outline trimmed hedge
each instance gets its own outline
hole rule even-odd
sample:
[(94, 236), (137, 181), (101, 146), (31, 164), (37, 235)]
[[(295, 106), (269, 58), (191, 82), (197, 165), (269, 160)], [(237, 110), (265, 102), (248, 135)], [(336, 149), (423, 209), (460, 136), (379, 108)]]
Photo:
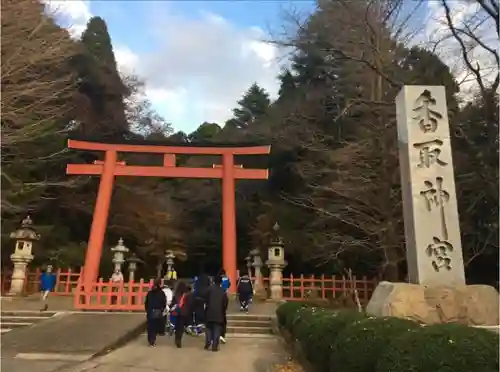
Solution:
[(370, 318), (355, 322), (347, 327), (339, 334), (335, 343), (332, 349), (332, 353), (330, 357), (330, 370), (337, 372), (373, 372), (378, 359), (388, 343), (393, 339), (407, 333), (411, 330), (422, 327), (417, 323), (410, 320), (402, 319), (391, 317), (382, 317), (378, 318), (372, 317)]
[(287, 302), (279, 307), (276, 312), (279, 324), (289, 332), (300, 344), (303, 355), (317, 372), (475, 372), (497, 372), (499, 368), (499, 357), (498, 353), (499, 335), (490, 331), (457, 324), (447, 324), (424, 326), (409, 320), (384, 317), (376, 318), (351, 310), (336, 310), (322, 308), (303, 303)]
[(416, 372), (499, 372), (499, 338), (497, 334), (487, 330), (470, 327), (464, 325), (449, 323), (422, 327), (414, 330), (393, 340), (386, 348), (378, 360), (376, 367), (376, 372), (400, 372), (403, 365), (405, 371)]
[(332, 347), (341, 330), (355, 321), (367, 318), (364, 314), (356, 312), (344, 310), (335, 311), (330, 309), (315, 307), (308, 304), (288, 302), (280, 306), (276, 311), (279, 324), (290, 332), (293, 337), (300, 342), (304, 355), (318, 371), (325, 372), (329, 371), (329, 360)]
[(287, 322), (292, 320), (291, 319), (295, 314), (298, 310), (305, 306), (305, 305), (299, 302), (285, 302), (278, 307), (276, 311), (277, 318), (278, 322), (279, 325), (287, 328)]

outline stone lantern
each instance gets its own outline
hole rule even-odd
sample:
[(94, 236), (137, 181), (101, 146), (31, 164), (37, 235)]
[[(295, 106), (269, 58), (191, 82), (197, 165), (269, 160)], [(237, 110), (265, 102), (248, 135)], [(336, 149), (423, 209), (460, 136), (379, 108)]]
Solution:
[(246, 265), (247, 269), (247, 274), (251, 279), (252, 275), (252, 258), (249, 254), (248, 256), (246, 256), (244, 260), (245, 260)]
[(273, 228), (274, 232), (273, 237), (270, 242), (268, 250), (268, 259), (266, 263), (270, 271), (269, 279), (270, 285), (270, 299), (276, 301), (280, 301), (283, 296), (283, 281), (282, 272), (287, 263), (285, 260), (284, 251), (284, 246), (282, 238), (278, 235), (279, 227), (278, 223), (275, 223)]
[(174, 252), (171, 250), (166, 250), (165, 253), (165, 260), (167, 267), (167, 273), (169, 273), (173, 271), (174, 261), (176, 257), (175, 256)]
[(10, 238), (15, 239), (16, 243), (14, 252), (10, 257), (14, 265), (13, 270), (10, 289), (8, 295), (20, 295), (23, 291), (27, 265), (33, 260), (32, 249), (33, 242), (40, 239), (40, 235), (35, 230), (33, 226), (33, 222), (29, 215), (21, 222), (21, 228), (10, 234)]
[(124, 242), (122, 238), (120, 237), (116, 246), (111, 248), (111, 252), (112, 251), (114, 255), (113, 256), (112, 262), (114, 265), (114, 271), (122, 271), (122, 266), (125, 262), (125, 253), (129, 253), (129, 249), (123, 244)]
[(252, 259), (252, 266), (254, 269), (254, 285), (253, 283), (255, 294), (260, 297), (265, 297), (265, 290), (262, 278), (262, 274), (261, 269), (263, 265), (262, 260), (260, 256), (260, 250), (256, 248), (250, 251), (250, 256)]
[(137, 269), (137, 264), (142, 262), (142, 260), (137, 257), (135, 253), (133, 253), (130, 258), (127, 259), (128, 265), (129, 281), (134, 281), (135, 279), (135, 273)]

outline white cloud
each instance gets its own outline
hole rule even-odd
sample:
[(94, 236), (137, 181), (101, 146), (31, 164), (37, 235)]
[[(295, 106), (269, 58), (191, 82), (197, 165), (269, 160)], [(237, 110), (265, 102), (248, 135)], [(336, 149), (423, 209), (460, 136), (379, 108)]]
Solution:
[(80, 0), (42, 0), (46, 7), (48, 13), (53, 14), (60, 24), (64, 27), (68, 29), (73, 37), (78, 38), (85, 29), (88, 21), (92, 16), (89, 3), (88, 1)]
[(139, 64), (139, 56), (132, 51), (131, 49), (126, 46), (119, 45), (119, 46), (113, 48), (115, 57), (117, 64), (118, 69), (121, 74), (132, 74), (136, 73), (137, 68)]
[(176, 128), (189, 132), (193, 130), (204, 121), (221, 123), (230, 118), (237, 101), (254, 81), (267, 90), (273, 96), (277, 95), (278, 85), (276, 77), (279, 72), (278, 59), (278, 49), (262, 41), (265, 35), (262, 30), (256, 28), (238, 29), (227, 20), (213, 13), (201, 12), (201, 17), (196, 19), (182, 17), (171, 14), (163, 14), (155, 28), (159, 46), (154, 52), (140, 56), (140, 63), (137, 67), (138, 73), (146, 79), (149, 91), (158, 91), (167, 92), (155, 105)]
[[(429, 17), (424, 33), (425, 39), (433, 49), (437, 45), (435, 52), (449, 65), (457, 80), (461, 85), (461, 90), (466, 96), (478, 88), (474, 77), (465, 65), (460, 46), (452, 35), (447, 23), (444, 8), (440, 1), (428, 1), (427, 6)], [(456, 0), (447, 2), (450, 8), (452, 22), (457, 29), (467, 30), (467, 27), (473, 29), (473, 33), (488, 47), (497, 51), (499, 44), (493, 19), (488, 17), (485, 12), (481, 10), (478, 3), (464, 0)], [(487, 80), (491, 81), (499, 70), (492, 53), (489, 52), (472, 39), (461, 34), (468, 49), (468, 55), (473, 64), (480, 66), (481, 75)]]
[[(177, 130), (192, 131), (204, 121), (223, 123), (230, 118), (236, 102), (254, 81), (268, 91), (272, 97), (276, 96), (278, 89), (278, 82), (276, 78), (279, 72), (277, 48), (263, 41), (266, 35), (261, 29), (255, 27), (240, 29), (219, 15), (208, 12), (200, 11), (200, 18), (188, 18), (170, 13), (156, 14), (150, 23), (157, 38), (157, 49), (150, 53), (139, 55), (125, 45), (115, 45), (114, 50), (119, 70), (123, 74), (136, 74), (146, 80), (145, 93), (157, 109)], [(87, 1), (77, 0), (45, 0), (48, 10), (57, 13), (57, 17), (71, 32), (74, 37), (80, 36), (92, 14)]]

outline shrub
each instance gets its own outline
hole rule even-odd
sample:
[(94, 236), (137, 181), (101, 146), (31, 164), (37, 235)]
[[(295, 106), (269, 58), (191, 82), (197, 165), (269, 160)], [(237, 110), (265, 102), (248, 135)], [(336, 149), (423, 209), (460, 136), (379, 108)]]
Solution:
[(354, 322), (367, 318), (363, 313), (345, 310), (337, 311), (325, 310), (320, 316), (316, 316), (310, 326), (308, 339), (300, 341), (308, 345), (303, 345), (309, 358), (309, 360), (319, 372), (329, 371), (329, 360), (332, 346), (340, 332), (347, 326)]
[(398, 337), (412, 329), (421, 327), (418, 323), (409, 320), (391, 317), (384, 317), (376, 318), (372, 317), (367, 319), (356, 321), (342, 330), (338, 336), (332, 348), (332, 352), (330, 358), (330, 370), (337, 372), (370, 372), (374, 371), (378, 358), (386, 346), (393, 338)]
[(376, 372), (400, 372), (401, 370), (415, 372), (499, 372), (499, 358), (498, 351), (499, 339), (497, 334), (487, 330), (470, 327), (463, 325), (449, 323), (417, 328), (393, 340), (385, 349), (378, 360), (376, 368)]
[(279, 325), (283, 327), (287, 327), (287, 322), (288, 324), (290, 320), (295, 314), (298, 310), (305, 306), (305, 305), (299, 302), (285, 302), (278, 307), (276, 311), (277, 318), (278, 322)]
[(295, 313), (292, 326), (291, 331), (295, 338), (302, 342), (304, 342), (309, 339), (310, 335), (310, 330), (320, 317), (325, 316), (331, 316), (332, 312), (321, 308), (313, 307), (303, 307)]

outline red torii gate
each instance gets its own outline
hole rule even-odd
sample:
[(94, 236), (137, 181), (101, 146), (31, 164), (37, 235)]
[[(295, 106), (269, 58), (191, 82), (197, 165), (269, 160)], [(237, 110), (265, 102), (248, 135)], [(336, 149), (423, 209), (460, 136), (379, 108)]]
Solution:
[[(68, 140), (68, 149), (105, 152), (104, 161), (96, 161), (92, 164), (67, 164), (67, 175), (100, 175), (101, 177), (86, 254), (83, 276), (83, 283), (85, 288), (92, 288), (98, 277), (104, 239), (115, 176), (158, 177), (181, 178), (222, 178), (223, 267), (233, 284), (231, 290), (234, 294), (237, 272), (236, 234), (235, 179), (268, 179), (268, 169), (245, 169), (240, 165), (234, 165), (234, 155), (261, 155), (270, 153), (270, 145), (260, 146), (249, 146), (211, 145), (181, 146), (155, 145), (143, 140), (141, 144), (115, 144), (73, 140)], [(176, 154), (199, 155), (218, 155), (222, 157), (222, 165), (215, 165), (211, 168), (176, 167)], [(118, 152), (150, 153), (163, 154), (163, 166), (141, 166), (127, 165), (123, 162), (118, 160)]]

